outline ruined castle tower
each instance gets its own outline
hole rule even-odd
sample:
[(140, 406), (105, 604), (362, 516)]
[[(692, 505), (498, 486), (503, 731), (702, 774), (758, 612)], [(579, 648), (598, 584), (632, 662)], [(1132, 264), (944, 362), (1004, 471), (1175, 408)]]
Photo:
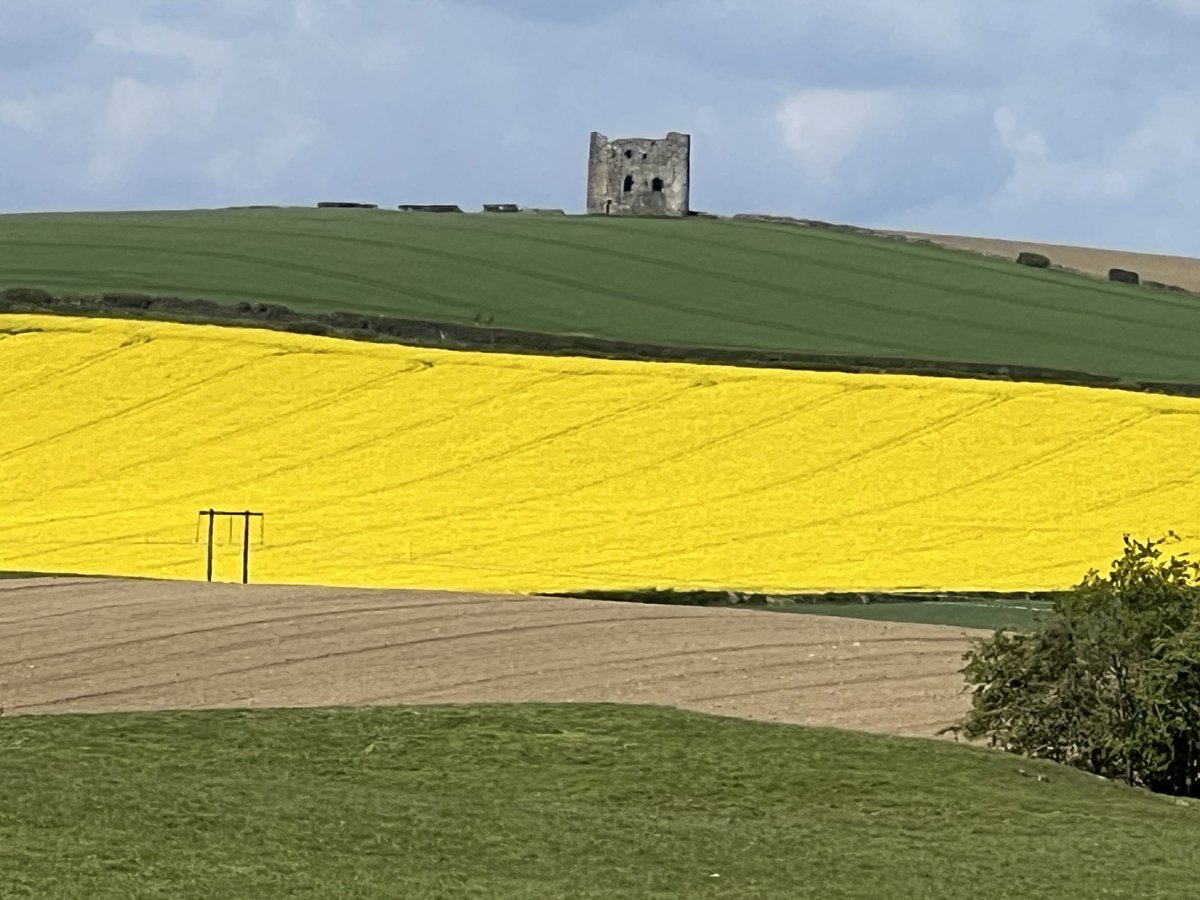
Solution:
[(590, 149), (587, 203), (588, 214), (686, 216), (689, 212), (690, 190), (690, 135), (672, 132), (662, 139), (628, 139), (610, 140), (600, 133), (592, 132)]

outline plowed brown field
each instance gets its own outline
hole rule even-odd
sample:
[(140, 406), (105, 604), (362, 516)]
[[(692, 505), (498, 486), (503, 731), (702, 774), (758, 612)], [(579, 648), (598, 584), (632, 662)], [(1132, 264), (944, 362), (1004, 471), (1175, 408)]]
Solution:
[(746, 718), (930, 736), (964, 711), (960, 656), (975, 632), (965, 629), (735, 610), (650, 606), (578, 600), (404, 591), (358, 590), (92, 579), (29, 579), (0, 582), (0, 704), (9, 715), (195, 708), (536, 701), (649, 703)]
[(1142, 279), (1180, 286), (1194, 292), (1200, 292), (1200, 259), (1114, 250), (998, 239), (908, 232), (882, 232), (931, 242), (942, 246), (1013, 259), (1022, 251), (1038, 252), (1048, 256), (1055, 265), (1105, 278), (1111, 268), (1121, 268), (1138, 272)]

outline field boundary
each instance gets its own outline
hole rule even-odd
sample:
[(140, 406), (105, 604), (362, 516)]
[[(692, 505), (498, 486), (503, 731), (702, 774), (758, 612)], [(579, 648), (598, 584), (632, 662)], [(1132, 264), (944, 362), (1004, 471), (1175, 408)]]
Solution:
[(625, 341), (568, 333), (548, 333), (339, 311), (324, 313), (297, 311), (281, 304), (250, 302), (227, 304), (211, 300), (130, 293), (57, 296), (37, 288), (15, 287), (0, 291), (0, 313), (131, 319), (252, 328), (377, 343), (393, 343), (416, 347), (525, 355), (555, 356), (864, 374), (890, 374), (1056, 384), (1200, 398), (1200, 383), (1136, 381), (1086, 372), (1014, 365), (937, 360), (673, 345)]
[(1065, 591), (1027, 592), (962, 591), (868, 592), (839, 592), (784, 594), (768, 594), (736, 591), (646, 589), (642, 590), (588, 590), (565, 593), (547, 593), (538, 596), (659, 605), (741, 609), (782, 613), (797, 613), (888, 621), (994, 629), (1036, 629), (1044, 616), (1051, 612), (1055, 601)]

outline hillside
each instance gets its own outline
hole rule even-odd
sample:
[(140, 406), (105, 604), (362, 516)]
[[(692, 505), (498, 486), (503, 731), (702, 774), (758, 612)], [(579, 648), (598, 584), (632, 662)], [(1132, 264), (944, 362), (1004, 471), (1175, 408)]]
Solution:
[(1138, 272), (1143, 281), (1152, 281), (1179, 286), (1193, 292), (1200, 292), (1200, 259), (1107, 249), (989, 238), (909, 232), (893, 232), (906, 237), (930, 242), (942, 246), (1011, 259), (1024, 250), (1046, 254), (1055, 265), (1105, 278), (1111, 268), (1121, 268)]
[[(0, 340), (0, 367), (11, 373), (0, 415), (1, 569), (195, 578), (204, 574), (196, 511), (209, 508), (266, 510), (266, 544), (252, 550), (255, 581), (532, 592), (665, 586), (774, 591), (1048, 590), (1066, 587), (1119, 551), (1122, 533), (1198, 535), (1193, 489), (1200, 404), (1195, 399), (1054, 385), (455, 352), (213, 326), (44, 316), (11, 316)], [(241, 536), (218, 532), (217, 578), (238, 578)]]
[(647, 703), (752, 719), (930, 737), (959, 719), (969, 705), (959, 670), (970, 641), (989, 632), (959, 628), (725, 609), (676, 608), (575, 599), (413, 591), (105, 579), (58, 578), (0, 582), (0, 698), (8, 716), (223, 707), (352, 707), (426, 703), (567, 701)]
[(54, 900), (167, 897), (177, 900), (265, 897), (442, 900), (453, 897), (559, 900), (726, 898), (777, 900), (977, 898), (1191, 900), (1199, 888), (1192, 855), (1200, 833), (1199, 812), (1071, 770), (950, 744), (714, 718), (664, 709), (573, 705), (203, 712), (6, 718), (0, 748), (5, 801), (0, 810), (6, 896)]
[(145, 213), (0, 215), (0, 286), (31, 286), (62, 292), (136, 291), (220, 300), (276, 302), (307, 310), (346, 309), (457, 323), (488, 322), (500, 327), (676, 345), (845, 354), (1034, 366), (1148, 381), (1200, 382), (1200, 302), (1195, 298), (1109, 284), (1069, 273), (1034, 271), (1000, 260), (878, 237), (758, 221), (692, 219), (677, 221), (522, 215), (445, 215), (353, 210), (288, 209)]

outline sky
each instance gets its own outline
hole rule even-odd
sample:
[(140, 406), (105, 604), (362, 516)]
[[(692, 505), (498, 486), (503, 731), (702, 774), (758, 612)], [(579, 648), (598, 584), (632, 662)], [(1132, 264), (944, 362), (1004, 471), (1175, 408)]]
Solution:
[(499, 202), (583, 211), (589, 133), (650, 138), (679, 130), (693, 135), (692, 206), (703, 211), (768, 213), (877, 227), (1001, 237), (1200, 256), (1200, 0), (777, 0), (278, 0), (0, 0), (0, 211), (178, 208), (348, 200), (380, 203), (457, 203), (468, 209)]

